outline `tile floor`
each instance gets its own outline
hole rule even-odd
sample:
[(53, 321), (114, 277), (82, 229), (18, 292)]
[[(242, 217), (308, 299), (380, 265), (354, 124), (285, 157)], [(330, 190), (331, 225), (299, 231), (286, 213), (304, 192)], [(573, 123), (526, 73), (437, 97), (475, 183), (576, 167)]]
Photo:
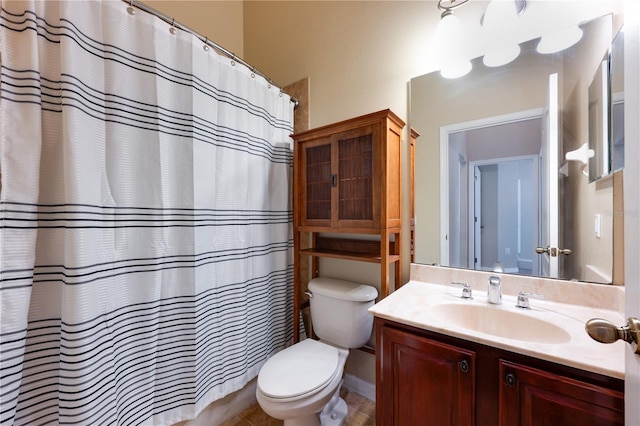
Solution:
[[(363, 397), (356, 393), (347, 391), (342, 388), (341, 393), (342, 398), (347, 402), (348, 408), (348, 417), (345, 426), (375, 426), (375, 403)], [(283, 421), (272, 418), (262, 411), (258, 404), (254, 404), (221, 425), (219, 426), (279, 426), (283, 425)]]

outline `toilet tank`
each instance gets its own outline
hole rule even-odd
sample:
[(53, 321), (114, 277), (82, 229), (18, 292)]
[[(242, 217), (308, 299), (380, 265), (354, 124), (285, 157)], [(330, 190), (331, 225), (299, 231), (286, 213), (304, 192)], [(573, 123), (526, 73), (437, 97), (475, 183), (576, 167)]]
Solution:
[(312, 295), (310, 299), (310, 307), (313, 329), (316, 335), (323, 341), (345, 348), (358, 348), (368, 342), (372, 331), (373, 323), (373, 316), (367, 312), (374, 303), (378, 293), (375, 287), (359, 283), (330, 278), (320, 277), (310, 281), (308, 287)]

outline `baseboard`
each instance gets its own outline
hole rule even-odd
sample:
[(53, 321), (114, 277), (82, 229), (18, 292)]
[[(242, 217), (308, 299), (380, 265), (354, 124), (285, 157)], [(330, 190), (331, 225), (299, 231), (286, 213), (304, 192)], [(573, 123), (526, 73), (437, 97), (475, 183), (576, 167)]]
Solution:
[(370, 383), (354, 375), (346, 373), (344, 379), (343, 386), (348, 390), (356, 393), (370, 400), (375, 402), (375, 384)]

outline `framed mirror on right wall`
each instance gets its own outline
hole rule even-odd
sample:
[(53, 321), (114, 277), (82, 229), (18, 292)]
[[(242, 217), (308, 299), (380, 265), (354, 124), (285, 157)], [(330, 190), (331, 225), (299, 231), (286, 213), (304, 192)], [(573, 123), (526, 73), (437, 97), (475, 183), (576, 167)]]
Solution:
[[(624, 132), (617, 115), (624, 106), (621, 36), (614, 37), (623, 24), (609, 14), (581, 23), (582, 38), (569, 48), (554, 54), (541, 54), (537, 49), (539, 38), (521, 42), (521, 55), (508, 65), (492, 68), (483, 65), (482, 58), (472, 59), (472, 71), (460, 79), (446, 79), (435, 72), (413, 78), (410, 83), (410, 126), (421, 136), (416, 144), (415, 209), (415, 262), (452, 267), (609, 284), (623, 284), (624, 246), (622, 180)], [(598, 119), (596, 129), (600, 131), (599, 150), (604, 159), (597, 179), (590, 179), (588, 155), (591, 114)], [(592, 87), (599, 96), (597, 107), (589, 111), (589, 87), (596, 75), (600, 87)], [(549, 268), (547, 256), (556, 256), (557, 267)], [(578, 151), (584, 155), (576, 162), (567, 155)], [(552, 183), (557, 185), (554, 191), (546, 190)], [(553, 74), (555, 83), (552, 97), (551, 83)], [(552, 231), (554, 238), (543, 238)], [(550, 140), (557, 141), (551, 150)]]

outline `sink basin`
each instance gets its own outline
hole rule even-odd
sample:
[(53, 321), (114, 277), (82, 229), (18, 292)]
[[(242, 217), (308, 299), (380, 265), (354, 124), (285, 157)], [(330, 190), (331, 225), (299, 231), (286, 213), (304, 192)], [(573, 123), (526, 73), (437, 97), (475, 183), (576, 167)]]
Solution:
[(435, 305), (430, 308), (430, 312), (452, 325), (493, 336), (515, 340), (539, 343), (552, 343), (556, 344), (568, 342), (571, 336), (563, 329), (551, 322), (528, 315), (523, 312), (502, 309), (495, 306), (458, 303), (445, 303)]

